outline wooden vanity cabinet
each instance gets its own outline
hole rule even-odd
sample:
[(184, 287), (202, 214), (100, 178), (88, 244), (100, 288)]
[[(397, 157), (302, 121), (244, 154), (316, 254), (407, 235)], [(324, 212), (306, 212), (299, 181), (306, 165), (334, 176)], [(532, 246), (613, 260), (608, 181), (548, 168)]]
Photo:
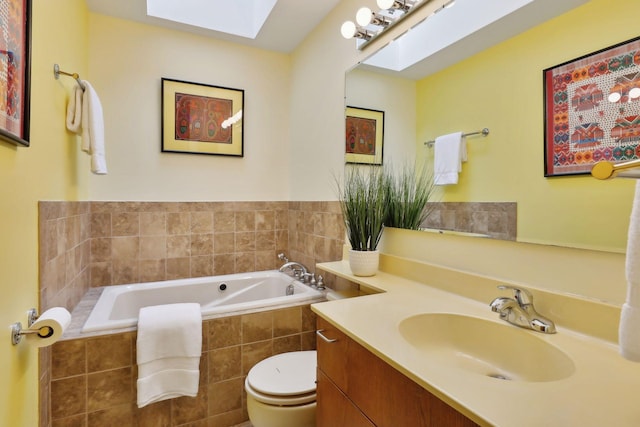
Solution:
[(317, 401), (317, 427), (439, 427), (459, 427), (476, 426), (478, 425), (436, 397), (347, 336), (324, 319), (318, 317), (317, 326), (324, 336), (335, 341), (329, 342), (317, 337), (318, 370)]

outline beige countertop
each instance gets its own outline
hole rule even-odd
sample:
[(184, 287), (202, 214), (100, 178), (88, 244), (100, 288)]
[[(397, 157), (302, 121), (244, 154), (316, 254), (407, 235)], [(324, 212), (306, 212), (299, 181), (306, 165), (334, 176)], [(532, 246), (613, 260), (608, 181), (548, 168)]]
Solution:
[[(481, 425), (512, 426), (640, 426), (640, 408), (637, 397), (640, 393), (640, 364), (630, 362), (620, 356), (616, 343), (567, 327), (572, 325), (571, 313), (557, 309), (557, 318), (538, 307), (540, 312), (556, 321), (557, 334), (546, 334), (520, 329), (525, 334), (532, 334), (556, 347), (570, 357), (575, 366), (575, 372), (565, 379), (543, 382), (505, 381), (465, 371), (460, 369), (429, 364), (424, 355), (401, 336), (397, 325), (404, 319), (413, 315), (425, 313), (453, 313), (476, 317), (504, 324), (488, 306), (490, 300), (443, 290), (443, 282), (431, 287), (429, 276), (419, 282), (381, 271), (369, 278), (352, 276), (346, 260), (330, 263), (318, 264), (317, 268), (350, 280), (379, 293), (359, 297), (313, 304), (311, 309), (355, 340), (429, 391)], [(593, 322), (584, 329), (598, 331), (597, 335), (611, 335), (616, 309), (604, 306), (602, 310), (586, 300), (584, 309), (575, 310), (581, 315), (581, 322)], [(456, 290), (473, 286), (474, 277), (462, 272), (457, 280), (455, 272), (447, 271), (446, 275)], [(551, 304), (573, 307), (583, 305), (581, 301), (566, 301), (567, 296), (556, 296), (550, 301), (544, 301), (544, 293), (539, 307), (547, 307)], [(480, 293), (490, 293), (495, 297), (503, 294), (492, 286), (500, 284), (479, 276), (476, 281), (487, 288)], [(508, 352), (510, 343), (505, 339), (504, 351)], [(567, 320), (566, 325), (556, 319)]]

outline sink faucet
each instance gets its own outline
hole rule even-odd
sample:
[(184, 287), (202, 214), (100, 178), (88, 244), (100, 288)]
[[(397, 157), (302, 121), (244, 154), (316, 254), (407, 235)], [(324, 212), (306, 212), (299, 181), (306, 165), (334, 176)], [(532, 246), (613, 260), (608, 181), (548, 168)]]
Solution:
[(551, 334), (556, 333), (555, 324), (550, 320), (544, 317), (537, 312), (533, 305), (533, 298), (530, 292), (525, 289), (504, 285), (500, 285), (497, 289), (507, 289), (512, 290), (514, 294), (514, 298), (503, 297), (499, 297), (493, 300), (490, 305), (492, 311), (499, 313), (501, 319), (506, 321), (514, 325), (540, 332)]

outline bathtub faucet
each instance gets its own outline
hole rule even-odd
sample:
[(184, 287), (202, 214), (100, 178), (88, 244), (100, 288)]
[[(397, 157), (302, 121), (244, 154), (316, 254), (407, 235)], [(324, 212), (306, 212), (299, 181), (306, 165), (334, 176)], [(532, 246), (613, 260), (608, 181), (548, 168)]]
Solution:
[(309, 284), (313, 286), (316, 282), (314, 273), (309, 273), (307, 268), (303, 265), (297, 262), (289, 261), (282, 265), (279, 269), (280, 272), (285, 272), (288, 270), (293, 272), (293, 276), (298, 279), (304, 283)]

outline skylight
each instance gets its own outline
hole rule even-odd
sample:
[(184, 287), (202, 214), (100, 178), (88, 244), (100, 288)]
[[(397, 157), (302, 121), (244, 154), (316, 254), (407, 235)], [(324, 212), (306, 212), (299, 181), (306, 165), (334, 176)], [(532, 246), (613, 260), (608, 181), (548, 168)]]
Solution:
[(154, 17), (212, 30), (248, 38), (255, 39), (278, 0), (146, 0), (147, 6), (147, 15)]

